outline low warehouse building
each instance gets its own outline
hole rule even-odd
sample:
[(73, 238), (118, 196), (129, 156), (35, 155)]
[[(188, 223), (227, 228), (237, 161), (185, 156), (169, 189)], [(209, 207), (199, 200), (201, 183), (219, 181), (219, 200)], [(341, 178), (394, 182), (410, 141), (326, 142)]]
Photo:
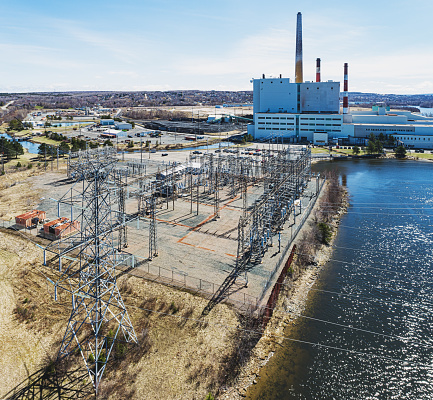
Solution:
[(80, 225), (79, 221), (70, 221), (67, 217), (62, 217), (44, 224), (44, 232), (46, 236), (57, 239), (64, 237), (70, 234), (75, 233), (80, 229)]
[(15, 221), (17, 225), (27, 228), (37, 226), (38, 223), (43, 222), (46, 218), (46, 214), (44, 211), (36, 210), (32, 210), (32, 211), (25, 213), (15, 217)]
[(121, 130), (131, 130), (132, 128), (132, 124), (128, 123), (120, 122), (116, 122), (115, 125), (116, 129)]

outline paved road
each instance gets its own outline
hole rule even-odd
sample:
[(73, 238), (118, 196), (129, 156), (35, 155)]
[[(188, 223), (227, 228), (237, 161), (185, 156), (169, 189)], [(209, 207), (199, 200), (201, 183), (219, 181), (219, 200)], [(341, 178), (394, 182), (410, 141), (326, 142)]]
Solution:
[(3, 110), (6, 110), (8, 106), (12, 104), (13, 102), (14, 104), (14, 100), (13, 100), (9, 102), (0, 108)]

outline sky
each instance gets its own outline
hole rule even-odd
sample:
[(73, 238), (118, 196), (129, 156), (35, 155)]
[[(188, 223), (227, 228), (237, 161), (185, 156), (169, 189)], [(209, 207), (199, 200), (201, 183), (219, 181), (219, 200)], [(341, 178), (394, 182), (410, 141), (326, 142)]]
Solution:
[(262, 75), (294, 78), (296, 15), (301, 11), (303, 19), (304, 80), (315, 80), (315, 58), (322, 58), (322, 80), (343, 81), (343, 63), (349, 62), (349, 91), (404, 94), (433, 94), (433, 0), (379, 0), (346, 1), (334, 0), (275, 0), (271, 2), (251, 0), (78, 0), (70, 1), (48, 0), (0, 0), (0, 92), (108, 90), (113, 91), (166, 90), (252, 90), (251, 79)]

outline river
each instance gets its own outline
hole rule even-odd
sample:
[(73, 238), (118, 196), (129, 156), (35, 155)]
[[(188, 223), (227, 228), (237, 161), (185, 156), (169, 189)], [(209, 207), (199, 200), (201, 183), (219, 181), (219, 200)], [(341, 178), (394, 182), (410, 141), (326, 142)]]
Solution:
[[(28, 152), (32, 154), (38, 154), (38, 149), (40, 145), (41, 144), (31, 142), (27, 140), (23, 141), (18, 142), (23, 146), (23, 148), (27, 149)], [(13, 137), (5, 133), (0, 133), (0, 137), (4, 137), (9, 140), (13, 140)]]
[(417, 106), (409, 106), (411, 107), (415, 107), (419, 109), (420, 110), (420, 114), (426, 116), (433, 116), (433, 108), (425, 108)]
[(433, 282), (432, 269), (433, 241), (432, 219), (433, 209), (433, 163), (404, 160), (354, 160), (350, 161), (322, 162), (312, 166), (315, 171), (336, 170), (350, 193), (350, 205), (347, 213), (342, 219), (331, 260), (326, 265), (313, 291), (309, 293), (307, 309), (302, 314), (314, 319), (299, 318), (295, 326), (286, 328), (285, 336), (299, 341), (286, 340), (262, 371), (258, 383), (250, 388), (247, 399), (433, 399)]

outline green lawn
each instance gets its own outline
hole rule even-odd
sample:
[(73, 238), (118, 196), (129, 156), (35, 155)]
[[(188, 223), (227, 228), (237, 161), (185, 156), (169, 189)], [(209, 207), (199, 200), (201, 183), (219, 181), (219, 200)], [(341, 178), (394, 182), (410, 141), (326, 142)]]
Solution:
[(23, 155), (18, 156), (18, 158), (14, 158), (5, 163), (5, 168), (11, 168), (16, 166), (19, 161), (23, 167), (27, 167), (31, 163), (34, 167), (38, 161), (37, 155), (28, 153), (26, 149)]
[(60, 142), (47, 138), (44, 136), (42, 136), (32, 137), (31, 141), (35, 143), (45, 143), (50, 145), (59, 146), (60, 144)]
[(416, 157), (422, 159), (433, 159), (433, 154), (427, 153), (406, 153), (406, 156), (411, 156)]
[[(351, 149), (341, 149), (332, 148), (332, 154), (335, 155), (341, 154), (348, 155), (353, 155), (353, 150)], [(329, 148), (325, 147), (317, 148), (317, 147), (311, 149), (312, 154), (329, 154)], [(359, 155), (366, 154), (365, 152), (361, 151), (360, 151)]]

